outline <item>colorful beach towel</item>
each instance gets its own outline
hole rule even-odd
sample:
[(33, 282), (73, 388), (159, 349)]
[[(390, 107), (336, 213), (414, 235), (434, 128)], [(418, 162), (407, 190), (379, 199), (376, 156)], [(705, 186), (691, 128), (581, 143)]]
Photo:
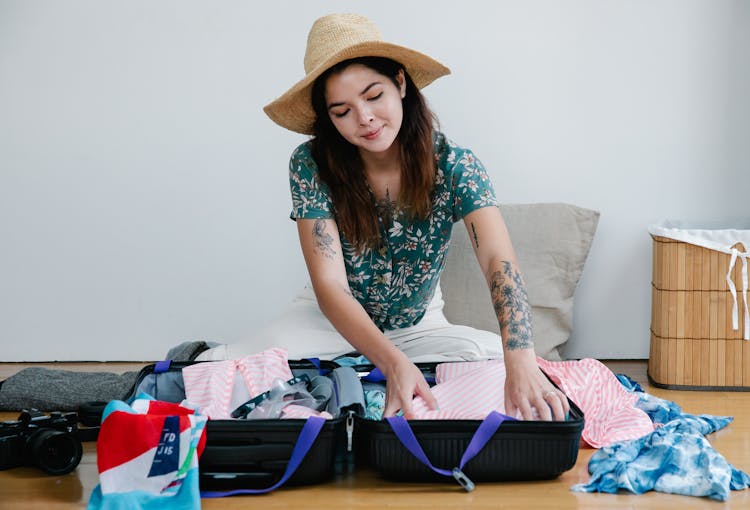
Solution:
[(207, 418), (194, 410), (182, 405), (158, 401), (142, 393), (130, 404), (120, 401), (111, 401), (104, 410), (101, 427), (97, 443), (97, 460), (100, 482), (93, 491), (88, 506), (88, 510), (151, 509), (200, 509), (200, 496), (198, 478), (198, 460), (205, 444), (205, 426)]

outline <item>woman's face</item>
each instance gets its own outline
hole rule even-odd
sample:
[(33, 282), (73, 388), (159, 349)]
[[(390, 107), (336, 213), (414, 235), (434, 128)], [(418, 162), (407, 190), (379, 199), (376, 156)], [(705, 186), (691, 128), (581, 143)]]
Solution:
[(398, 88), (390, 78), (381, 74), (370, 68), (360, 64), (352, 64), (340, 72), (332, 74), (326, 82), (325, 97), (328, 114), (334, 126), (343, 137), (362, 151), (374, 153), (381, 153), (391, 148), (399, 132), (403, 117), (402, 100), (405, 96), (405, 82), (402, 70), (397, 76)]

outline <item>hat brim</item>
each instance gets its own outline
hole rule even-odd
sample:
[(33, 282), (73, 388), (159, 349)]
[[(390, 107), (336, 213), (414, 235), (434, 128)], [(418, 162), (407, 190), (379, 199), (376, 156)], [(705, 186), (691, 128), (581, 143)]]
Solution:
[(311, 92), (314, 81), (328, 69), (337, 63), (354, 58), (372, 56), (389, 58), (398, 62), (403, 65), (417, 87), (421, 89), (440, 77), (451, 73), (450, 69), (427, 55), (405, 47), (381, 41), (368, 41), (351, 46), (334, 54), (311, 71), (302, 79), (281, 96), (263, 108), (264, 112), (276, 123), (285, 128), (303, 134), (311, 134), (315, 116), (311, 100)]

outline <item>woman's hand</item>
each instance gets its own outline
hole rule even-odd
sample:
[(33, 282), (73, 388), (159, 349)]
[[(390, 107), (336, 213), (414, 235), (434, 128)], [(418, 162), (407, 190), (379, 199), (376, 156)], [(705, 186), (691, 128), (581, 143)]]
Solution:
[(521, 349), (504, 352), (506, 371), (505, 393), (506, 413), (511, 416), (516, 416), (519, 411), (524, 420), (530, 420), (534, 419), (532, 407), (536, 409), (540, 419), (545, 421), (556, 420), (564, 421), (569, 411), (569, 405), (567, 397), (551, 383), (538, 367), (535, 354), (533, 349)]
[(431, 391), (422, 373), (403, 353), (397, 361), (389, 366), (383, 371), (387, 379), (384, 417), (394, 416), (399, 409), (403, 410), (404, 417), (408, 419), (412, 418), (412, 400), (415, 395), (421, 396), (426, 402), (430, 409), (437, 409), (437, 402)]

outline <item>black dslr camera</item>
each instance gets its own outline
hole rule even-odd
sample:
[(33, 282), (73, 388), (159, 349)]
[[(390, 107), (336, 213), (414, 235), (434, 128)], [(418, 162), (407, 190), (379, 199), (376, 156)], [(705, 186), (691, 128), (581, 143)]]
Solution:
[(0, 422), (0, 470), (26, 465), (36, 466), (51, 475), (61, 475), (69, 473), (76, 468), (82, 458), (82, 446), (77, 434), (77, 416), (75, 412), (65, 413), (55, 412), (47, 414), (32, 409), (22, 411), (17, 420)]

